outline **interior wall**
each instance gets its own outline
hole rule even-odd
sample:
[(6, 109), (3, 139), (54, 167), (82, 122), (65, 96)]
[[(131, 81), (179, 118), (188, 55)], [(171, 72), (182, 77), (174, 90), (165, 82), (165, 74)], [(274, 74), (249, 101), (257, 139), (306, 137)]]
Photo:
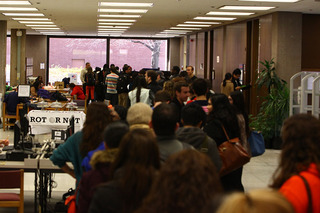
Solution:
[(195, 69), (196, 76), (199, 78), (204, 78), (204, 62), (205, 38), (205, 34), (203, 31), (202, 33), (198, 33), (197, 38), (196, 48), (197, 48), (197, 57)]
[(259, 61), (269, 60), (271, 59), (271, 55), (272, 33), (272, 16), (271, 14), (269, 15), (263, 16), (259, 18), (259, 30), (260, 30), (259, 34), (260, 38), (259, 55)]
[(170, 63), (168, 63), (168, 67), (169, 66), (167, 70), (170, 70), (170, 67), (177, 66), (181, 67), (180, 62), (180, 38), (172, 38), (171, 37), (170, 42), (169, 59)]
[(188, 67), (189, 65), (194, 67), (196, 66), (197, 48), (197, 36), (195, 33), (194, 35), (190, 35), (189, 40), (189, 55), (187, 65)]
[(319, 52), (320, 46), (320, 15), (314, 14), (303, 14), (302, 17), (302, 55), (301, 64), (302, 70), (315, 70), (320, 71), (320, 50)]
[(212, 61), (213, 59), (213, 64), (212, 81), (212, 88), (216, 93), (220, 93), (220, 85), (223, 79), (223, 63), (224, 57), (223, 59), (224, 47), (224, 27), (221, 27), (214, 29), (213, 42), (213, 56)]
[[(45, 83), (46, 81), (46, 77), (47, 49), (47, 36), (29, 35), (27, 35), (26, 42), (26, 57), (29, 58), (33, 58), (33, 77), (42, 76), (43, 79)], [(44, 69), (40, 69), (40, 63), (44, 63)]]

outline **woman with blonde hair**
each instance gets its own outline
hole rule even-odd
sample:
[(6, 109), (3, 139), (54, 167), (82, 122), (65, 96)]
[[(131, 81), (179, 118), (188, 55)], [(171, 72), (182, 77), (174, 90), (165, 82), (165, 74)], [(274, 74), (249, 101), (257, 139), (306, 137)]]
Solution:
[(218, 213), (235, 213), (233, 212), (242, 213), (271, 213), (269, 212), (276, 213), (294, 213), (294, 210), (290, 203), (278, 192), (273, 190), (265, 189), (259, 190), (254, 190), (248, 193), (239, 193), (241, 192), (234, 193), (225, 198), (224, 202), (222, 203), (217, 212)]

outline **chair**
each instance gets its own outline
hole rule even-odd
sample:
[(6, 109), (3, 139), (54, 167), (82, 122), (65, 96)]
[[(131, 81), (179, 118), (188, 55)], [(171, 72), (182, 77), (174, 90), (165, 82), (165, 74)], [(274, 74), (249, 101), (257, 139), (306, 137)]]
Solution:
[(17, 207), (18, 209), (18, 213), (23, 213), (24, 211), (24, 171), (25, 170), (21, 169), (20, 170), (4, 171), (0, 171), (0, 189), (12, 189), (17, 188), (21, 189), (19, 194), (15, 193), (0, 193), (0, 207)]
[(4, 101), (2, 105), (2, 109), (3, 115), (2, 113), (3, 120), (2, 118), (3, 122), (3, 131), (10, 126), (14, 126), (14, 123), (9, 123), (10, 118), (11, 119), (14, 119), (19, 120), (19, 108), (17, 105), (16, 113), (15, 115), (11, 115), (7, 114), (6, 108), (6, 104)]

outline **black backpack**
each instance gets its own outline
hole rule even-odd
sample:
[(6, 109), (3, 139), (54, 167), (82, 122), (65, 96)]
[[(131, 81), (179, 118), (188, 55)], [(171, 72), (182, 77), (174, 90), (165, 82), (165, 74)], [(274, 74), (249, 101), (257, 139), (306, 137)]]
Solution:
[(120, 74), (120, 75), (117, 82), (117, 90), (119, 94), (122, 93), (127, 93), (128, 91), (127, 86), (128, 82), (127, 78), (129, 78), (124, 74)]
[(94, 86), (95, 84), (95, 82), (94, 73), (87, 73), (86, 76), (85, 81), (86, 79), (86, 85), (89, 86)]

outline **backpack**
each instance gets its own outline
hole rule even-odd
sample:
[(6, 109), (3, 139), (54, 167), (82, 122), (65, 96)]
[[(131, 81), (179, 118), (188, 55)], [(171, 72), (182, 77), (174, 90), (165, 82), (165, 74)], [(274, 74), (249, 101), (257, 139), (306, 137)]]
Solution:
[(92, 73), (87, 73), (85, 77), (86, 85), (87, 86), (94, 86), (95, 85), (95, 81), (94, 74)]
[(51, 97), (50, 92), (46, 90), (42, 89), (39, 89), (37, 93), (39, 97), (43, 98), (44, 99), (50, 99)]
[(61, 93), (57, 91), (51, 94), (51, 98), (50, 99), (54, 101), (57, 101), (55, 100), (60, 101), (67, 101), (68, 99)]
[(120, 74), (120, 75), (117, 82), (117, 88), (118, 94), (122, 93), (126, 93), (128, 92), (127, 85), (128, 81), (127, 80), (128, 77), (124, 74)]

